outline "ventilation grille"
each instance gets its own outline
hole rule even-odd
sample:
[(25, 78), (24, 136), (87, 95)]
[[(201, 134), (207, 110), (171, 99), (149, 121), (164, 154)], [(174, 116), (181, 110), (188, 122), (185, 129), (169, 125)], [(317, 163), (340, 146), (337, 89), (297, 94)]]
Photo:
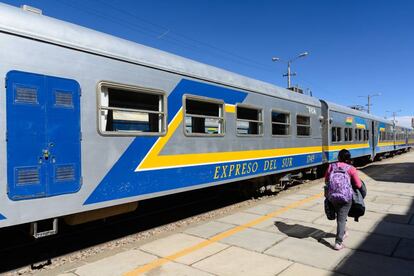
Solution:
[(64, 165), (62, 166), (57, 166), (55, 169), (55, 180), (56, 182), (73, 181), (75, 180), (75, 169), (73, 165)]
[(18, 87), (15, 91), (15, 102), (18, 103), (38, 104), (38, 100), (37, 89), (31, 88)]
[(23, 185), (40, 184), (40, 177), (39, 168), (37, 167), (26, 167), (24, 168), (16, 168), (16, 184), (19, 185)]
[(72, 93), (68, 92), (55, 91), (55, 103), (57, 106), (68, 107), (73, 107), (73, 100)]

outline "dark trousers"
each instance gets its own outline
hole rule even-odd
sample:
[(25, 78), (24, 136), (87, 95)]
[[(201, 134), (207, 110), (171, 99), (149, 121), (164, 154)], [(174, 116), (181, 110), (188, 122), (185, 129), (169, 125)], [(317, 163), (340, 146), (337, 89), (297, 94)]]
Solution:
[(342, 243), (345, 232), (345, 228), (348, 215), (350, 209), (352, 204), (352, 201), (348, 203), (337, 204), (339, 203), (333, 203), (333, 205), (335, 209), (337, 220), (337, 226), (336, 243)]

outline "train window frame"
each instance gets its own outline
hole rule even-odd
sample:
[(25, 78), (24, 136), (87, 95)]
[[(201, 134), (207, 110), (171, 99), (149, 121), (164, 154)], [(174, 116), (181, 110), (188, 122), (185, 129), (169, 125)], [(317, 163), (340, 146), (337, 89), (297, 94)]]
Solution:
[[(182, 106), (183, 110), (182, 115), (183, 115), (182, 120), (182, 127), (184, 135), (188, 137), (224, 137), (226, 133), (225, 107), (225, 102), (220, 99), (201, 96), (190, 94), (184, 94), (182, 98)], [(187, 132), (186, 125), (186, 119), (187, 115), (190, 117), (195, 117), (190, 114), (187, 114), (187, 104), (186, 105), (187, 100), (190, 100), (202, 102), (215, 104), (219, 105), (219, 116), (217, 117), (213, 116), (203, 115), (192, 114), (200, 118), (217, 118), (220, 123), (221, 120), (221, 125), (219, 122), (219, 129), (222, 130), (218, 133), (191, 133)]]
[[(312, 117), (307, 114), (299, 113), (297, 113), (295, 117), (296, 129), (296, 137), (301, 138), (313, 137), (312, 136)], [(309, 118), (309, 125), (305, 125), (299, 124), (297, 123), (298, 119), (298, 116), (305, 117)], [(309, 135), (299, 135), (298, 132), (298, 127), (308, 127), (309, 129)]]
[[(255, 105), (246, 104), (236, 103), (235, 108), (235, 128), (236, 136), (241, 137), (263, 137), (264, 135), (264, 121), (263, 108)], [(237, 125), (239, 121), (250, 122), (254, 122), (258, 123), (258, 127), (259, 133), (257, 134), (248, 134), (238, 133), (238, 129)], [(238, 112), (237, 111), (239, 107), (247, 109), (253, 109), (258, 111), (259, 113), (259, 117), (261, 117), (261, 120), (257, 120), (239, 119), (237, 116)]]
[[(278, 109), (271, 109), (270, 112), (271, 133), (271, 136), (274, 137), (283, 137), (283, 138), (292, 136), (292, 125), (291, 120), (292, 122), (291, 114), (289, 111)], [(272, 120), (273, 116), (273, 112), (284, 113), (282, 114), (288, 115), (288, 123), (284, 123), (274, 122)], [(284, 134), (273, 134), (273, 126), (274, 124), (283, 125), (287, 125), (288, 127), (288, 134), (282, 135)]]
[(351, 127), (345, 127), (344, 130), (344, 142), (351, 142), (355, 141), (353, 139), (353, 128)]
[[(343, 128), (339, 126), (332, 126), (331, 129), (331, 139), (330, 137), (331, 143), (339, 143), (343, 141), (342, 138), (343, 138), (342, 131)], [(334, 141), (333, 141), (332, 137), (333, 139), (332, 135), (333, 137), (333, 131), (334, 127), (335, 129), (339, 129), (339, 132), (340, 136), (338, 141), (338, 139)]]
[[(166, 91), (158, 89), (139, 86), (108, 81), (99, 81), (96, 90), (97, 103), (96, 107), (97, 111), (97, 130), (100, 135), (107, 137), (114, 137), (121, 136), (126, 137), (149, 136), (157, 136), (161, 137), (166, 135), (168, 131), (167, 116), (168, 116)], [(104, 110), (116, 110), (120, 111), (152, 114), (158, 114), (162, 117), (159, 127), (160, 131), (156, 132), (134, 131), (112, 131), (104, 130), (103, 126), (107, 124), (107, 118), (105, 122), (103, 118), (109, 114), (104, 114)], [(159, 96), (159, 110), (155, 111), (142, 109), (109, 107), (109, 89), (114, 89), (128, 92), (146, 94)], [(107, 107), (103, 101), (103, 96), (108, 98)]]

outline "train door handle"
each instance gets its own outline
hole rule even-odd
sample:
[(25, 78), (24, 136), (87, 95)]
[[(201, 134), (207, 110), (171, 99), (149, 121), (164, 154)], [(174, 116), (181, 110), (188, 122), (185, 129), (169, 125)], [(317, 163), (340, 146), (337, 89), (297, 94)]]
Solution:
[(49, 150), (45, 149), (42, 153), (43, 153), (43, 158), (44, 160), (48, 160), (49, 158), (50, 153)]

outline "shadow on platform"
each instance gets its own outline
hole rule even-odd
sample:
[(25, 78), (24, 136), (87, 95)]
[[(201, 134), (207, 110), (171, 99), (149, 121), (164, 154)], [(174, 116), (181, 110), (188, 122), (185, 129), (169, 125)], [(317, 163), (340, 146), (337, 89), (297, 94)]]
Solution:
[[(390, 182), (394, 182), (409, 183), (414, 184), (414, 168), (414, 162), (407, 162), (403, 163), (383, 164), (374, 164), (360, 170), (376, 181)], [(412, 173), (406, 173), (410, 171)]]
[(301, 239), (309, 238), (313, 238), (314, 239), (320, 243), (332, 249), (332, 245), (323, 239), (326, 238), (335, 237), (335, 234), (331, 233), (328, 233), (319, 229), (298, 224), (288, 224), (283, 222), (277, 221), (276, 220), (274, 224), (278, 230), (283, 233), (290, 237)]
[[(335, 268), (336, 272), (354, 276), (363, 275), (363, 276), (402, 275), (414, 275), (414, 199), (407, 205), (392, 205), (401, 208), (396, 214), (386, 214), (373, 228), (369, 230), (366, 237), (357, 246), (351, 255), (342, 260), (340, 264)], [(372, 165), (362, 170), (376, 181), (393, 182), (401, 182), (407, 184), (414, 184), (414, 163), (408, 161), (407, 163), (385, 164)], [(359, 219), (362, 221), (369, 218), (369, 214)], [(366, 211), (370, 211), (368, 203)], [(397, 200), (400, 198), (395, 194)], [(332, 275), (337, 275), (333, 272)]]

